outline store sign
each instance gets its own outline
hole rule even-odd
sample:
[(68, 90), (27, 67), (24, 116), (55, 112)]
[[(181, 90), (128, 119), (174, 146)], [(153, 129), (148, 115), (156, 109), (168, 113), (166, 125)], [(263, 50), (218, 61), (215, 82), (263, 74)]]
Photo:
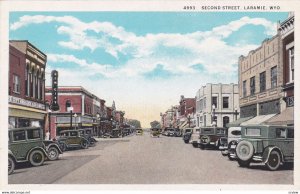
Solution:
[(286, 98), (287, 106), (290, 107), (294, 106), (294, 96), (290, 96), (292, 97), (288, 97)]
[(59, 110), (58, 99), (58, 71), (54, 70), (51, 72), (52, 82), (52, 99), (51, 110), (55, 111)]
[(43, 104), (31, 101), (16, 97), (12, 96), (9, 96), (9, 103), (20, 105), (28, 107), (35, 108), (43, 110), (45, 110), (45, 105)]

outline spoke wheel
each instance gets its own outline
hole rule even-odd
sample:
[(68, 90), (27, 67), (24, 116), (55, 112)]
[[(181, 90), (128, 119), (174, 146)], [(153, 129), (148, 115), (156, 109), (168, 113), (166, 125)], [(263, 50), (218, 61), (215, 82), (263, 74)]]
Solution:
[(35, 150), (31, 152), (29, 156), (29, 160), (31, 164), (31, 165), (35, 166), (39, 166), (43, 164), (45, 159), (44, 153), (40, 150)]
[(8, 157), (8, 175), (12, 174), (13, 173), (15, 168), (15, 164), (14, 160), (10, 157)]
[(280, 165), (281, 160), (280, 159), (280, 155), (278, 151), (275, 150), (271, 151), (271, 152), (268, 158), (266, 165), (269, 170), (273, 171), (278, 169)]
[(52, 161), (55, 160), (57, 160), (59, 156), (59, 150), (55, 147), (50, 147), (48, 151), (48, 159)]

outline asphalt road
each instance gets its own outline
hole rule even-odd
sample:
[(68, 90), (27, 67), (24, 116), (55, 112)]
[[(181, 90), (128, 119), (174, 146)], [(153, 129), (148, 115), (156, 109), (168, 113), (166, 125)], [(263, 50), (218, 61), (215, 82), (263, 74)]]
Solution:
[(146, 133), (142, 136), (132, 136), (119, 139), (100, 139), (96, 146), (85, 150), (74, 150), (65, 152), (58, 161), (47, 161), (43, 166), (37, 167), (31, 167), (28, 165), (23, 165), (14, 171), (16, 172), (8, 177), (9, 184), (116, 184), (293, 184), (293, 167), (283, 168), (277, 171), (268, 171), (261, 165), (251, 165), (250, 168), (243, 168), (239, 167), (237, 162), (228, 160), (227, 157), (222, 156), (220, 152), (215, 150), (201, 150), (197, 148), (193, 148), (191, 144), (184, 144), (181, 138), (169, 137), (152, 138)]

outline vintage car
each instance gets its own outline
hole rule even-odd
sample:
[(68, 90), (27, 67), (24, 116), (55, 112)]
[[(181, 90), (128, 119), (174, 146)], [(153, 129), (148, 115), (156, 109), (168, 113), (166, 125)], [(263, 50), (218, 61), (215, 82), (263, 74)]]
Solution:
[(281, 164), (292, 163), (294, 162), (294, 127), (281, 125), (276, 126), (266, 125), (250, 125), (248, 126), (242, 126), (241, 131), (241, 141), (237, 144), (236, 149), (236, 153), (238, 162), (241, 167), (248, 167), (251, 162), (256, 162), (265, 164), (268, 169), (272, 171), (277, 170)]
[(228, 152), (228, 138), (226, 137), (221, 137), (219, 140), (219, 150), (221, 150), (221, 154), (224, 156), (227, 156)]
[(191, 136), (191, 135), (193, 131), (193, 129), (191, 128), (186, 128), (184, 131), (183, 135), (183, 139), (185, 143), (189, 143)]
[(89, 146), (91, 146), (96, 145), (94, 144), (98, 141), (93, 137), (93, 130), (91, 128), (88, 128), (84, 129), (79, 129), (78, 131), (80, 132), (80, 136), (82, 136), (86, 138), (88, 140)]
[(181, 137), (182, 136), (182, 132), (179, 128), (175, 128), (174, 132), (174, 136), (177, 137)]
[(89, 141), (85, 137), (81, 135), (79, 130), (64, 130), (60, 132), (60, 136), (58, 137), (57, 142), (60, 144), (63, 151), (68, 150), (71, 148), (80, 148), (87, 149), (89, 145)]
[(227, 133), (227, 129), (226, 128), (214, 127), (201, 127), (200, 135), (199, 140), (200, 138), (200, 142), (199, 145), (200, 149), (204, 149), (208, 147), (213, 147), (211, 148), (219, 149), (220, 143), (220, 138), (222, 137), (226, 137)]
[(227, 155), (230, 160), (232, 160), (236, 159), (236, 155), (235, 151), (237, 143), (240, 141), (241, 137), (241, 127), (229, 127), (228, 132), (228, 148)]
[(143, 135), (143, 129), (139, 128), (137, 128), (136, 131), (136, 135)]
[(119, 138), (123, 137), (122, 132), (120, 128), (116, 128), (112, 129), (110, 136), (110, 138)]
[(199, 147), (200, 139), (199, 140), (200, 134), (200, 128), (193, 128), (193, 130), (190, 138), (190, 142), (193, 146), (193, 147), (197, 148)]
[(16, 128), (8, 130), (8, 139), (9, 137), (8, 146), (8, 174), (13, 173), (16, 163), (23, 162), (29, 162), (33, 166), (39, 166), (43, 164), (48, 155), (45, 145), (43, 141), (43, 133), (41, 128), (35, 127), (28, 127), (24, 128)]
[(151, 128), (150, 131), (151, 131), (150, 134), (151, 132), (151, 137), (160, 137), (160, 129), (158, 128)]

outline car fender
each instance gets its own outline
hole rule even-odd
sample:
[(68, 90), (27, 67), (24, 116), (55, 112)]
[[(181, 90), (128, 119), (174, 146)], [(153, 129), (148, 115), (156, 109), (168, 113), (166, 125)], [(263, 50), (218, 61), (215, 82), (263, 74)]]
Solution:
[(41, 147), (35, 147), (31, 149), (30, 149), (27, 154), (26, 158), (27, 162), (29, 160), (29, 156), (31, 152), (35, 150), (39, 150), (43, 152), (45, 157), (49, 156), (48, 155), (47, 151), (43, 148)]
[(16, 162), (17, 161), (14, 155), (11, 150), (8, 150), (8, 157), (10, 157)]
[(51, 147), (56, 147), (59, 151), (60, 155), (61, 154), (63, 153), (59, 146), (55, 143), (50, 143), (47, 147), (46, 145), (46, 149), (47, 153), (49, 149)]
[(281, 162), (285, 161), (283, 159), (283, 154), (280, 148), (276, 146), (269, 146), (265, 148), (262, 155), (262, 159), (263, 163), (266, 163), (267, 162), (271, 152), (274, 150), (277, 150), (280, 154)]

